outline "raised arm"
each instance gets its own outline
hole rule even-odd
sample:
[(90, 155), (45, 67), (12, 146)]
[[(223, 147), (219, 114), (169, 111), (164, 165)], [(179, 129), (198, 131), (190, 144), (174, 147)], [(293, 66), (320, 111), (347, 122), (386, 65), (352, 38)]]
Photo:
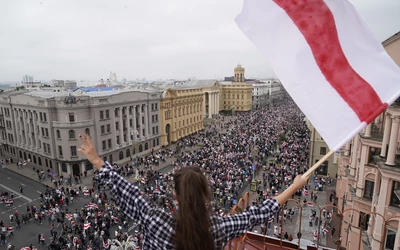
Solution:
[(83, 153), (86, 157), (100, 172), (99, 176), (101, 184), (106, 184), (110, 186), (112, 194), (116, 200), (117, 204), (127, 216), (140, 221), (145, 226), (151, 207), (141, 195), (140, 189), (134, 185), (128, 182), (113, 170), (112, 166), (108, 162), (104, 162), (98, 155), (93, 145), (89, 135), (85, 133), (85, 136), (79, 136), (83, 144), (78, 150), (78, 151)]
[(229, 240), (238, 237), (244, 233), (249, 230), (254, 226), (258, 225), (263, 224), (277, 212), (278, 212), (280, 208), (297, 190), (301, 188), (307, 183), (307, 179), (297, 176), (294, 181), (292, 185), (282, 193), (272, 199), (265, 200), (264, 202), (258, 205), (248, 207), (244, 212), (231, 216), (222, 217), (222, 225), (223, 229)]

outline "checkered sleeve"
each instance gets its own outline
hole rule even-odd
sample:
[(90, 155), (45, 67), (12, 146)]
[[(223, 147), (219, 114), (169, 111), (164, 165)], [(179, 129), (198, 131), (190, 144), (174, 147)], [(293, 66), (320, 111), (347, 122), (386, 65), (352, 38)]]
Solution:
[(279, 203), (274, 199), (269, 199), (258, 205), (254, 206), (249, 206), (244, 212), (230, 216), (222, 217), (222, 227), (224, 231), (228, 241), (232, 239), (240, 236), (244, 233), (249, 230), (254, 226), (262, 224), (276, 213), (280, 208)]
[(100, 183), (109, 185), (112, 193), (116, 201), (116, 203), (126, 215), (133, 219), (139, 220), (144, 226), (147, 222), (149, 217), (149, 211), (151, 210), (151, 206), (147, 202), (141, 195), (140, 189), (136, 186), (130, 183), (123, 178), (117, 173), (113, 169), (111, 165), (107, 162), (105, 162), (100, 171), (99, 178), (100, 176)]

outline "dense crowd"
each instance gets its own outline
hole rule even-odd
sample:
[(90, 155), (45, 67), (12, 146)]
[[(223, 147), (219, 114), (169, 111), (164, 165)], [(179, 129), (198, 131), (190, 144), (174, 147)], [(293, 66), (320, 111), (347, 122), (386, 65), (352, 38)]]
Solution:
[[(220, 116), (209, 125), (205, 130), (181, 139), (176, 145), (151, 152), (148, 156), (132, 158), (128, 164), (119, 166), (113, 162), (114, 169), (121, 175), (131, 179), (142, 190), (142, 194), (151, 203), (172, 214), (176, 208), (173, 197), (173, 174), (177, 169), (188, 166), (199, 166), (207, 175), (213, 190), (215, 201), (215, 211), (224, 215), (235, 205), (245, 189), (254, 181), (258, 184), (257, 189), (258, 198), (254, 200), (253, 204), (276, 195), (289, 186), (296, 176), (306, 170), (310, 140), (308, 128), (303, 120), (304, 116), (292, 101), (276, 107), (259, 109), (251, 112), (238, 114), (234, 116)], [(50, 235), (39, 234), (37, 245), (47, 245), (51, 249), (109, 249), (115, 238), (118, 242), (127, 241), (129, 236), (126, 232), (129, 218), (120, 211), (112, 197), (108, 197), (104, 188), (97, 184), (95, 170), (94, 183), (91, 188), (72, 188), (72, 176), (64, 182), (61, 178), (52, 182), (54, 187), (47, 187), (41, 198), (41, 202), (38, 208), (32, 205), (27, 206), (26, 212), (19, 214), (17, 210), (10, 219), (14, 220), (18, 228), (24, 223), (36, 223), (41, 224), (45, 221), (51, 225)], [(69, 204), (85, 196), (88, 200), (87, 205), (79, 210), (68, 211)], [(323, 229), (328, 228), (332, 212), (325, 211), (323, 220), (315, 216), (309, 220), (323, 224)], [(296, 206), (291, 207), (283, 206), (284, 221), (291, 221), (297, 210)], [(169, 167), (170, 171), (166, 173), (156, 171), (157, 166), (172, 157), (176, 158)], [(264, 233), (268, 232), (272, 235), (272, 222), (282, 220), (280, 212), (267, 222), (268, 227), (263, 227)], [(306, 188), (307, 192), (313, 188), (321, 191), (328, 180), (314, 180), (313, 186)], [(140, 245), (140, 225), (135, 225), (133, 238), (133, 244)], [(306, 195), (303, 205), (307, 203), (308, 194), (299, 189), (298, 197)], [(255, 174), (262, 169), (265, 170), (261, 179), (255, 179)], [(273, 234), (280, 237), (281, 231), (275, 226)], [(45, 178), (44, 173), (37, 173), (40, 179)], [(312, 193), (312, 201), (316, 201), (316, 194)], [(285, 233), (285, 238), (289, 239), (294, 237)], [(2, 228), (6, 228), (5, 222), (1, 222)], [(79, 177), (74, 182), (79, 183)], [(110, 228), (115, 228), (113, 233)]]

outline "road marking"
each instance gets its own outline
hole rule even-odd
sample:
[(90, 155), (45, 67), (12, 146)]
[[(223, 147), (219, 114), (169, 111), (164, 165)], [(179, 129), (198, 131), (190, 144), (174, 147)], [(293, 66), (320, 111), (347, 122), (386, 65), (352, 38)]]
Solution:
[(22, 197), (20, 196), (16, 197), (15, 196), (14, 200)]
[[(7, 190), (16, 194), (18, 193), (18, 192), (12, 189), (7, 187), (2, 184), (0, 184), (0, 186)], [(33, 200), (21, 194), (19, 196), (23, 198), (29, 202), (30, 202)]]
[(21, 183), (22, 186), (25, 186), (25, 184)]
[(17, 206), (19, 207), (23, 206), (21, 205)]
[(6, 177), (10, 180), (12, 179), (10, 177)]
[(2, 214), (6, 213), (4, 212), (0, 213)]
[(22, 204), (24, 205), (28, 204), (26, 203)]
[(38, 191), (37, 192), (37, 193), (42, 194), (42, 192)]

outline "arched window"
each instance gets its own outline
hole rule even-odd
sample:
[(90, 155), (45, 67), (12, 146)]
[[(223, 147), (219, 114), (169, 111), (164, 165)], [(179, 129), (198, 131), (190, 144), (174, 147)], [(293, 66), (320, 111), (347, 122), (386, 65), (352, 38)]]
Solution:
[(103, 159), (104, 162), (108, 161), (107, 160), (107, 156), (104, 156)]
[(123, 153), (123, 151), (120, 151), (119, 154), (119, 160), (122, 160), (124, 158)]
[(145, 146), (145, 150), (148, 150), (148, 143), (146, 141)]
[(24, 160), (27, 160), (27, 156), (25, 151), (24, 154)]
[(22, 153), (23, 152), (19, 151), (19, 155), (21, 159), (23, 156), (22, 157)]
[(38, 163), (41, 167), (42, 165), (42, 161), (40, 157), (38, 157)]
[(37, 156), (33, 155), (33, 163), (36, 164), (37, 164), (36, 157)]
[(85, 130), (85, 134), (88, 134), (90, 137), (90, 132), (89, 128), (86, 128)]
[(61, 134), (59, 130), (57, 130), (56, 133), (57, 139), (61, 139)]
[(143, 150), (143, 149), (142, 145), (139, 145), (139, 152), (140, 154)]
[(130, 153), (130, 149), (127, 149), (126, 152), (126, 157), (130, 157), (131, 156)]
[(28, 154), (28, 160), (32, 160), (31, 155), (32, 154)]
[(113, 162), (113, 157), (112, 153), (109, 157), (109, 163), (112, 164)]
[(69, 139), (75, 139), (76, 138), (75, 133), (75, 131), (73, 130), (69, 130)]

